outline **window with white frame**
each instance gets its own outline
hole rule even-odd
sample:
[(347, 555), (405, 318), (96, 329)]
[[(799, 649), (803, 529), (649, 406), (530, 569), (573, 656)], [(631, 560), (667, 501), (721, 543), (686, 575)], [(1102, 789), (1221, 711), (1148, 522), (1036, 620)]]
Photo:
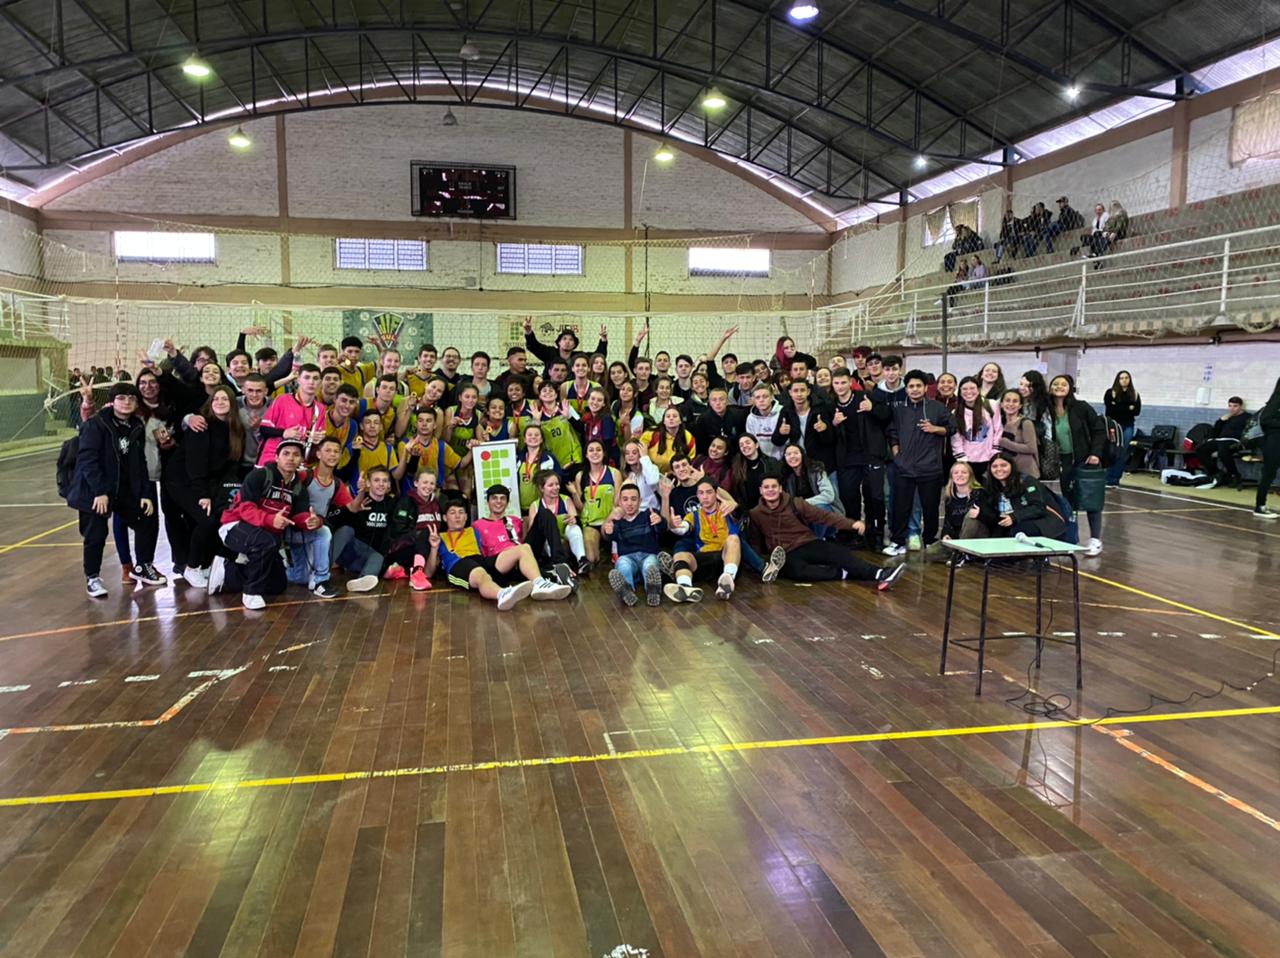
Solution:
[(340, 270), (379, 270), (424, 271), (428, 269), (427, 241), (365, 238), (336, 238), (335, 243), (335, 267)]
[(497, 243), (496, 269), (497, 273), (536, 275), (583, 275), (583, 245), (528, 244), (524, 243)]
[(769, 276), (771, 260), (770, 250), (762, 248), (689, 247), (688, 260), (689, 276)]
[(114, 254), (118, 262), (128, 261), (162, 263), (214, 263), (216, 259), (216, 242), (214, 233), (165, 232), (161, 231), (115, 231), (113, 235)]

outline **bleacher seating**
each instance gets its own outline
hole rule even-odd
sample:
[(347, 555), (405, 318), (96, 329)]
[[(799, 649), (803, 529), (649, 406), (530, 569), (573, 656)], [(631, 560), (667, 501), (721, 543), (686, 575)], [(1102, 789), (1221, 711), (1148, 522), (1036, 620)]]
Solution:
[[(1060, 336), (1145, 335), (1195, 331), (1213, 323), (1257, 329), (1280, 323), (1280, 185), (1189, 203), (1182, 207), (1131, 216), (1129, 235), (1102, 261), (1085, 261), (1068, 253), (1079, 237), (1069, 234), (1058, 238), (1054, 252), (1016, 258), (1008, 256), (994, 268), (1013, 267), (1009, 281), (963, 290), (953, 297), (948, 314), (950, 337), (957, 343), (1040, 341)], [(941, 330), (942, 296), (955, 280), (942, 270), (894, 281), (889, 287), (865, 291), (857, 302), (857, 325), (831, 324), (831, 346), (838, 349), (854, 337), (874, 344), (938, 342)], [(1227, 298), (1225, 311), (1221, 310), (1225, 239), (1229, 236), (1231, 246), (1226, 262)], [(982, 259), (991, 267), (993, 253), (989, 248)]]

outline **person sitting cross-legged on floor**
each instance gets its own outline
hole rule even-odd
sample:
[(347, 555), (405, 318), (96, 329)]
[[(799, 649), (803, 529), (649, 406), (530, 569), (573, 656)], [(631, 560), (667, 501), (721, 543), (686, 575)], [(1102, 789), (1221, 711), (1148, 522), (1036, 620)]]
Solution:
[(265, 608), (265, 595), (278, 595), (286, 589), (287, 581), (281, 550), (283, 532), (291, 527), (307, 530), (318, 529), (323, 523), (322, 517), (311, 511), (307, 490), (297, 472), (305, 452), (302, 441), (290, 438), (281, 440), (272, 452), (274, 460), (249, 472), (227, 511), (223, 512), (219, 535), (227, 550), (238, 558), (229, 562), (222, 554), (213, 559), (208, 576), (207, 589), (210, 594), (241, 591), (244, 608), (254, 610)]
[(520, 601), (532, 595), (542, 599), (562, 597), (559, 590), (563, 587), (542, 577), (536, 559), (527, 545), (505, 550), (494, 556), (483, 556), (477, 531), (467, 525), (468, 514), (465, 502), (451, 501), (445, 508), (444, 516), (446, 528), (443, 532), (429, 532), (429, 551), (424, 570), (429, 578), (438, 567), (443, 567), (450, 583), (456, 587), (478, 593), (482, 598), (496, 603), (499, 611), (507, 611)]
[(391, 471), (386, 466), (375, 466), (366, 473), (350, 506), (351, 516), (333, 535), (332, 552), (334, 563), (357, 575), (347, 582), (348, 592), (369, 592), (376, 588), (385, 566), (390, 578), (404, 578), (405, 574), (401, 565), (387, 565), (387, 554), (390, 550), (391, 521), (398, 501), (393, 491), (394, 482)]
[(716, 596), (727, 601), (733, 594), (741, 551), (738, 523), (729, 514), (724, 514), (715, 483), (706, 478), (699, 480), (696, 487), (696, 503), (680, 518), (672, 513), (670, 503), (672, 483), (664, 477), (661, 486), (663, 513), (672, 531), (681, 538), (673, 557), (673, 571), (676, 581), (665, 586), (664, 593), (673, 602), (699, 602), (702, 597), (702, 590), (693, 586), (695, 576), (701, 581), (715, 578), (717, 582)]
[[(750, 512), (750, 536), (759, 550), (772, 549), (770, 565), (776, 565), (788, 578), (801, 582), (811, 582), (841, 580), (874, 581), (881, 592), (889, 589), (905, 569), (905, 562), (891, 567), (875, 567), (860, 559), (846, 545), (818, 539), (810, 527), (815, 524), (861, 535), (865, 532), (865, 524), (815, 507), (784, 492), (780, 479), (770, 476), (761, 481), (761, 500)], [(776, 557), (779, 550), (783, 551), (783, 557)]]
[(643, 579), (647, 604), (652, 607), (660, 605), (662, 590), (662, 555), (659, 536), (663, 523), (662, 517), (654, 510), (641, 507), (640, 489), (633, 483), (624, 483), (618, 492), (618, 504), (603, 523), (601, 530), (607, 542), (611, 543), (617, 557), (615, 566), (608, 575), (610, 586), (628, 607), (636, 604), (638, 579)]

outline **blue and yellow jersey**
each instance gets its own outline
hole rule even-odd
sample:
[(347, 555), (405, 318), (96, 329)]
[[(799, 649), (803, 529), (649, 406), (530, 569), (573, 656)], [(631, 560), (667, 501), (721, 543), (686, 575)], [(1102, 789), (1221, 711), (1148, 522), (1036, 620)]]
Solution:
[(446, 531), (440, 533), (440, 542), (438, 553), (441, 565), (447, 575), (459, 560), (466, 557), (479, 557), (482, 553), (478, 536), (473, 528), (468, 527), (456, 532)]
[(366, 474), (372, 468), (379, 466), (392, 470), (398, 466), (403, 456), (403, 443), (388, 440), (380, 442), (372, 449), (367, 448), (361, 441), (357, 441), (351, 455), (357, 460), (356, 475), (352, 477), (350, 485), (354, 492), (358, 476)]
[(361, 398), (355, 418), (362, 419), (369, 415), (379, 416), (381, 420), (380, 438), (385, 439), (393, 433), (395, 423), (402, 401), (402, 397), (398, 395), (393, 398), (391, 407), (384, 413), (377, 409), (373, 400)]
[(354, 416), (349, 418), (345, 423), (340, 426), (333, 423), (332, 414), (328, 413), (325, 418), (325, 436), (337, 439), (342, 447), (342, 451), (338, 468), (342, 468), (350, 462), (353, 448), (357, 441), (358, 431), (358, 421)]
[(689, 528), (684, 538), (693, 551), (698, 553), (722, 551), (730, 535), (739, 535), (738, 523), (730, 517), (721, 516), (717, 511), (708, 515), (699, 507), (685, 514), (682, 522)]
[(599, 384), (589, 380), (587, 386), (579, 392), (573, 380), (569, 380), (562, 388), (562, 395), (572, 409), (580, 416), (584, 413), (589, 392), (593, 388), (599, 388)]

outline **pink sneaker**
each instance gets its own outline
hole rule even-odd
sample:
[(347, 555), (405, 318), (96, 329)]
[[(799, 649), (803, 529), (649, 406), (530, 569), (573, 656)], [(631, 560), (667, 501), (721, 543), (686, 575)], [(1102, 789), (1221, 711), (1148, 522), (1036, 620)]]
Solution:
[(383, 574), (383, 579), (387, 581), (392, 581), (401, 580), (409, 577), (402, 566), (397, 563), (393, 563)]
[(415, 591), (427, 591), (431, 589), (431, 583), (422, 567), (416, 567), (409, 576), (410, 587)]

